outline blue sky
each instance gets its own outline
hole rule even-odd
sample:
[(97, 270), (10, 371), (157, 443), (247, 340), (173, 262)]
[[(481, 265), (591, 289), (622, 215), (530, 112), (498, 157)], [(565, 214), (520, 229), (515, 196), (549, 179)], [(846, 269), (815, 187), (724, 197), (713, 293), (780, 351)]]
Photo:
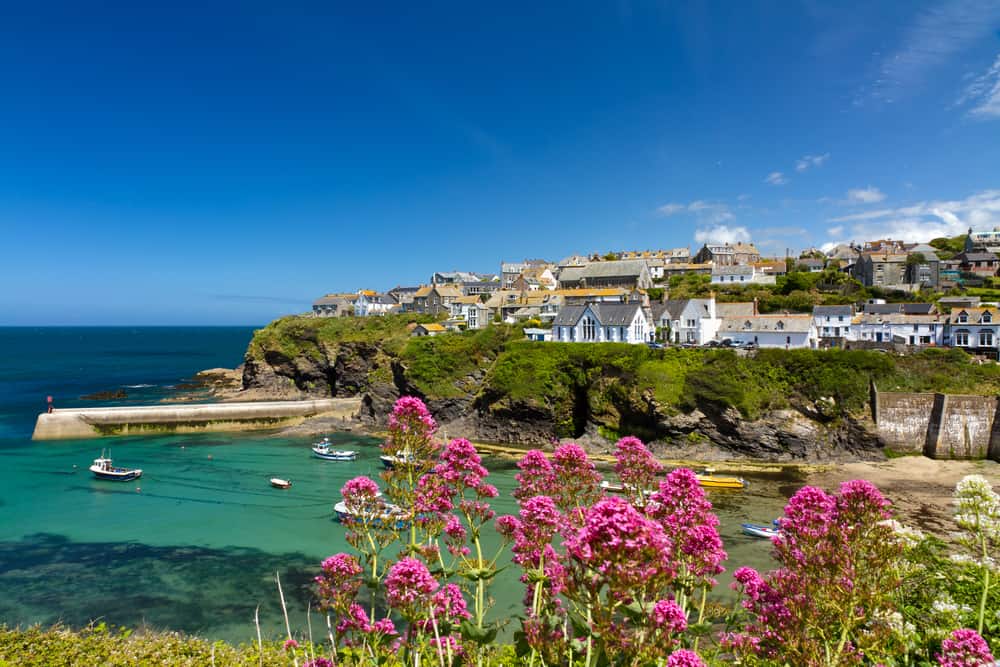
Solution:
[(262, 324), (279, 314), (303, 311), (321, 293), (424, 282), (433, 270), (496, 270), (501, 259), (560, 258), (574, 253), (700, 245), (706, 239), (749, 239), (774, 256), (813, 245), (886, 236), (916, 239), (1000, 224), (1000, 0), (905, 2), (632, 3), (433, 3), (428, 7), (371, 3), (176, 4), (170, 8), (48, 3), (7, 3), (0, 15), (0, 324)]

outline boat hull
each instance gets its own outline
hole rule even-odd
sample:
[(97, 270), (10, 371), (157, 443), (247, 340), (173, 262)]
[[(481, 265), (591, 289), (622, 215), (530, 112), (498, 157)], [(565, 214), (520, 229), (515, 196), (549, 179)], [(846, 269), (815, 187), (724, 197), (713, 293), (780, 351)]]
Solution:
[(334, 461), (354, 461), (357, 457), (357, 453), (352, 451), (348, 452), (332, 452), (326, 453), (313, 449), (313, 455), (321, 460)]
[(96, 478), (99, 479), (109, 481), (131, 481), (140, 478), (142, 474), (142, 470), (128, 470), (119, 472), (91, 469)]
[(717, 477), (696, 475), (698, 483), (702, 488), (713, 489), (744, 489), (747, 483), (741, 478), (729, 477)]
[(270, 480), (271, 487), (282, 489), (290, 489), (292, 485), (291, 481), (274, 478)]
[(779, 536), (780, 535), (780, 531), (772, 527), (756, 524), (745, 523), (741, 525), (742, 532), (747, 535), (759, 538), (768, 539)]

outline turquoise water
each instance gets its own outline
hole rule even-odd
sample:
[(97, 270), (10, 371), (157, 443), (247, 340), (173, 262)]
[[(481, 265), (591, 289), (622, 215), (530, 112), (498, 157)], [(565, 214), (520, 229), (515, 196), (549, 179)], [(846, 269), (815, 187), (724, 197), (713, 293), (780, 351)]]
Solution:
[[(77, 626), (95, 619), (128, 626), (145, 624), (234, 641), (248, 641), (254, 636), (253, 617), (258, 604), (265, 633), (278, 637), (283, 623), (273, 575), (280, 572), (293, 624), (304, 629), (311, 581), (322, 558), (348, 548), (331, 511), (344, 481), (359, 474), (378, 476), (378, 441), (349, 434), (332, 434), (336, 446), (360, 450), (358, 462), (326, 462), (311, 457), (309, 438), (281, 438), (267, 433), (184, 435), (34, 443), (30, 438), (36, 414), (44, 409), (46, 395), (53, 395), (57, 407), (94, 404), (78, 399), (82, 394), (124, 387), (130, 398), (120, 403), (150, 403), (170, 394), (173, 387), (203, 368), (238, 365), (252, 332), (245, 328), (0, 328), (0, 412), (0, 623), (14, 624), (62, 622)], [(767, 521), (777, 514), (796, 485), (778, 480), (754, 479), (748, 491), (710, 494), (722, 521), (730, 571), (743, 564), (768, 566), (768, 545), (738, 533), (741, 521)], [(94, 480), (87, 468), (103, 447), (110, 447), (116, 464), (144, 468), (143, 478), (129, 484)], [(496, 617), (508, 617), (519, 612), (522, 589), (511, 567), (494, 587)], [(502, 496), (493, 504), (499, 514), (514, 512), (512, 462), (486, 460)], [(292, 489), (272, 489), (267, 480), (274, 475), (293, 480)]]

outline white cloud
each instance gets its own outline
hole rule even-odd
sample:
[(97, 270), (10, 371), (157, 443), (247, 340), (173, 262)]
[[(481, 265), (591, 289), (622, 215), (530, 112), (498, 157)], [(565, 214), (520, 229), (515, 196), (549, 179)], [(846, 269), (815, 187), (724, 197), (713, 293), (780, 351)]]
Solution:
[(670, 203), (660, 207), (656, 210), (662, 215), (669, 216), (685, 213), (691, 213), (701, 224), (719, 224), (735, 218), (728, 205), (720, 202), (712, 202), (701, 200), (696, 200), (687, 204), (675, 203)]
[(884, 55), (881, 59), (875, 79), (868, 92), (873, 99), (879, 102), (890, 103), (922, 84), (930, 75), (934, 69), (992, 33), (1000, 16), (1000, 4), (993, 0), (943, 0), (928, 5), (926, 9), (920, 12), (904, 33), (898, 49)]
[[(969, 227), (980, 229), (1000, 226), (1000, 188), (981, 192), (961, 200), (923, 202), (895, 209), (884, 209), (828, 219), (828, 222), (844, 222), (855, 223), (849, 227), (851, 236), (858, 241), (882, 238), (890, 238), (916, 242), (925, 242), (936, 237), (955, 236), (965, 233)], [(838, 236), (832, 227), (829, 231), (831, 235)]]
[(822, 166), (830, 157), (830, 153), (823, 153), (825, 154), (815, 156), (811, 155), (802, 156), (796, 163), (796, 171), (803, 172), (813, 167), (817, 168)]
[(788, 180), (783, 174), (782, 172), (776, 171), (769, 174), (763, 181), (769, 184), (777, 186), (786, 184)]
[(747, 228), (742, 226), (731, 227), (726, 225), (716, 225), (709, 228), (698, 229), (694, 235), (694, 240), (698, 243), (724, 243), (747, 242), (750, 240), (750, 234)]
[(986, 73), (976, 78), (963, 90), (962, 94), (956, 103), (958, 105), (973, 104), (972, 108), (968, 112), (970, 116), (986, 119), (1000, 119), (1000, 54)]
[(886, 195), (880, 191), (877, 187), (871, 186), (867, 186), (869, 187), (852, 189), (847, 192), (847, 199), (846, 203), (853, 204), (868, 204), (877, 203), (886, 199)]
[(837, 237), (841, 236), (844, 232), (844, 228), (841, 224), (833, 227), (829, 228), (828, 232), (830, 236)]

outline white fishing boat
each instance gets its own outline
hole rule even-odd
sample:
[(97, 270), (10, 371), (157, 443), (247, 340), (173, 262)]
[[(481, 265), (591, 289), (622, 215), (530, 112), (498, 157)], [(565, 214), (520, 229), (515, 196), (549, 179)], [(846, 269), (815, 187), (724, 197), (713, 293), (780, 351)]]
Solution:
[(357, 452), (352, 450), (337, 450), (331, 448), (331, 444), (326, 437), (322, 442), (316, 443), (312, 448), (313, 455), (318, 458), (331, 461), (352, 461), (357, 459)]
[(111, 458), (102, 451), (101, 457), (97, 458), (89, 468), (98, 479), (117, 481), (131, 481), (142, 476), (142, 469), (130, 469), (114, 466)]
[(273, 487), (281, 489), (290, 489), (292, 485), (292, 481), (280, 478), (271, 478), (270, 483)]
[(384, 467), (391, 470), (400, 465), (413, 464), (415, 460), (412, 455), (404, 454), (397, 455), (380, 455), (380, 461)]
[(409, 526), (409, 522), (404, 511), (399, 507), (390, 503), (383, 503), (377, 508), (368, 513), (353, 511), (348, 507), (346, 501), (342, 500), (334, 505), (334, 510), (339, 521), (346, 523), (350, 523), (354, 521), (364, 521), (377, 525), (391, 525), (399, 531)]

